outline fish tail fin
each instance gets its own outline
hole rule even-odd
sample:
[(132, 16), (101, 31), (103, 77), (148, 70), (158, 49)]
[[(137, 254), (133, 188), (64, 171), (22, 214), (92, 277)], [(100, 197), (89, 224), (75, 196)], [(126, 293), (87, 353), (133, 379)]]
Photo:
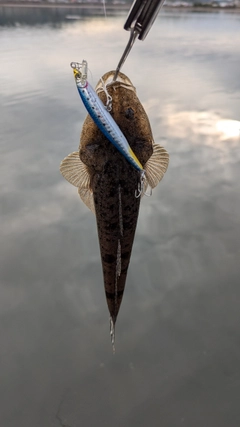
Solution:
[(114, 355), (115, 353), (115, 328), (116, 318), (111, 316), (110, 317), (110, 336), (112, 345), (112, 349)]

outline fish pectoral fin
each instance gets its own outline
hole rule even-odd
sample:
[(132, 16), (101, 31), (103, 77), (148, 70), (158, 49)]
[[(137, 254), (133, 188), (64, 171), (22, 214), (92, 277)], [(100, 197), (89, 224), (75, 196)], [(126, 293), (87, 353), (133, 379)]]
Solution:
[(88, 170), (86, 165), (80, 160), (79, 153), (78, 151), (77, 151), (70, 154), (65, 158), (63, 160), (60, 165), (60, 171), (65, 179), (70, 183), (76, 187), (80, 188), (84, 187), (85, 189), (90, 188), (90, 178)]
[(88, 187), (88, 189), (83, 187), (79, 187), (78, 190), (79, 195), (82, 200), (85, 204), (92, 212), (94, 215), (95, 213), (95, 207), (94, 203), (93, 192)]
[(155, 188), (161, 180), (167, 170), (169, 161), (169, 155), (165, 149), (161, 146), (159, 144), (153, 143), (153, 153), (152, 155), (147, 162), (144, 167), (147, 182), (151, 188)]
[(65, 179), (74, 186), (78, 188), (79, 195), (82, 200), (91, 211), (95, 214), (95, 209), (94, 204), (93, 193), (90, 187), (90, 176), (87, 167), (80, 159), (78, 150), (70, 154), (61, 162), (60, 167), (60, 171)]

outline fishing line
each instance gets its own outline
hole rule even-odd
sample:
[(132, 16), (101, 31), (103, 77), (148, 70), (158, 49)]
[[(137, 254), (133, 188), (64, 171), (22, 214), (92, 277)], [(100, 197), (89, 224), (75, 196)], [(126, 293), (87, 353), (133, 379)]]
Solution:
[(106, 0), (103, 0), (103, 4), (104, 14), (105, 18), (107, 18), (106, 7)]
[(89, 73), (90, 71), (91, 78), (88, 80), (92, 81), (90, 82), (93, 83), (93, 75), (90, 68), (88, 68)]

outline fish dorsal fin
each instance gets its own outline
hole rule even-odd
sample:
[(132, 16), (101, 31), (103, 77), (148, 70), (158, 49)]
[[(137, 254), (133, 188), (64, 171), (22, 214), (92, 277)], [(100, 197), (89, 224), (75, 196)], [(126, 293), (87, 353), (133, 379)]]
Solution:
[(76, 187), (80, 188), (84, 187), (85, 189), (90, 188), (90, 178), (88, 170), (85, 164), (80, 160), (79, 153), (78, 151), (77, 151), (70, 154), (65, 158), (63, 160), (60, 165), (60, 171), (66, 180), (70, 183)]
[(163, 177), (168, 167), (169, 159), (169, 155), (165, 149), (158, 144), (154, 143), (153, 144), (153, 153), (152, 155), (147, 162), (144, 167), (146, 176), (146, 179), (148, 183), (151, 188), (155, 188), (161, 180)]
[(94, 200), (92, 191), (90, 187), (90, 178), (89, 173), (87, 167), (80, 159), (78, 150), (70, 154), (61, 162), (60, 167), (60, 171), (66, 180), (73, 185), (78, 188), (78, 192), (82, 200), (91, 211), (95, 214)]
[(83, 188), (78, 188), (78, 192), (80, 197), (87, 207), (91, 210), (94, 215), (95, 213), (95, 207), (94, 203), (93, 192), (89, 189), (82, 187)]

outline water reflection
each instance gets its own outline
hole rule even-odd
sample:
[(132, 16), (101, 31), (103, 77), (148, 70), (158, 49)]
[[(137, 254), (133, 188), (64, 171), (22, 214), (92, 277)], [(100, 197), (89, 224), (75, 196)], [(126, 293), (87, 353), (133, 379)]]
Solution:
[[(33, 26), (47, 24), (53, 27), (60, 27), (64, 23), (68, 22), (73, 19), (85, 20), (90, 18), (88, 17), (104, 16), (104, 10), (102, 5), (100, 2), (99, 7), (91, 8), (82, 8), (82, 9), (71, 7), (72, 8), (50, 7), (2, 7), (0, 4), (0, 26), (15, 26), (24, 25)], [(111, 12), (108, 11), (108, 15), (118, 15), (122, 12), (110, 10)]]
[(60, 416), (70, 426), (112, 425), (121, 426), (211, 426), (225, 427), (239, 424), (239, 268), (239, 193), (239, 170), (240, 156), (238, 135), (240, 94), (239, 71), (239, 45), (233, 35), (238, 31), (239, 17), (234, 15), (168, 14), (158, 19), (145, 42), (136, 44), (123, 70), (133, 81), (148, 113), (156, 141), (163, 144), (170, 153), (169, 169), (163, 181), (150, 198), (143, 200), (129, 274), (116, 332), (116, 356), (112, 357), (108, 326), (108, 320), (94, 217), (80, 201), (76, 190), (63, 180), (58, 170), (61, 159), (76, 148), (85, 114), (78, 97), (69, 65), (71, 61), (86, 58), (92, 71), (91, 83), (95, 84), (99, 77), (117, 64), (128, 34), (112, 30), (122, 26), (124, 20), (119, 17), (108, 19), (94, 18), (55, 28), (48, 26), (1, 28), (1, 53), (0, 94), (3, 111), (0, 117), (1, 157), (1, 191), (0, 198), (1, 220), (1, 297), (0, 301), (1, 361), (1, 419), (4, 426), (58, 426), (57, 411), (64, 395)]
[(168, 127), (169, 136), (174, 137), (185, 138), (191, 136), (191, 141), (194, 142), (194, 137), (192, 134), (204, 137), (201, 142), (212, 145), (216, 147), (220, 145), (222, 146), (221, 142), (229, 139), (231, 144), (239, 144), (240, 136), (240, 122), (237, 120), (232, 120), (225, 118), (221, 118), (219, 115), (212, 111), (188, 111), (174, 112), (174, 106), (166, 106), (166, 124)]
[(239, 139), (240, 135), (240, 122), (236, 120), (232, 120), (222, 119), (217, 121), (216, 126), (217, 130), (222, 134), (222, 139), (226, 139), (231, 138)]

